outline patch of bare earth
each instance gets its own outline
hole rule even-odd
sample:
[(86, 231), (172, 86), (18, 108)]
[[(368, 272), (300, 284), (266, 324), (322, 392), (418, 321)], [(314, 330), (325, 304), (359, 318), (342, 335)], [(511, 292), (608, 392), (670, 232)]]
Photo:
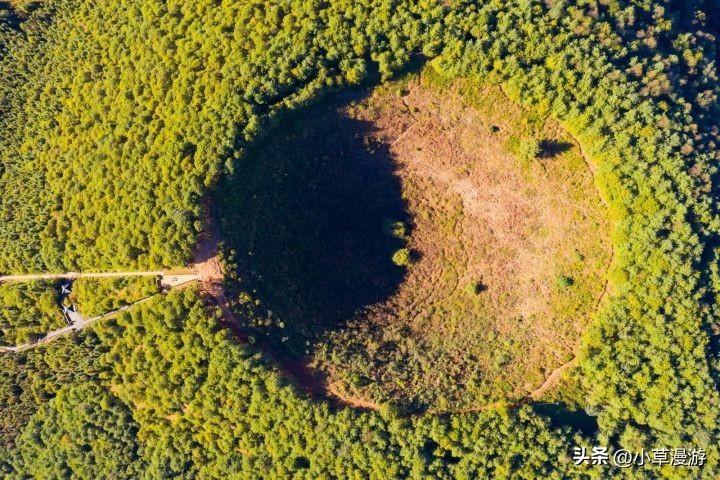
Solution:
[[(498, 88), (491, 87), (472, 93), (473, 108), (458, 90), (441, 92), (413, 79), (402, 94), (383, 88), (347, 109), (346, 115), (373, 123), (375, 137), (385, 143), (397, 164), (405, 200), (413, 221), (407, 245), (419, 256), (396, 293), (381, 305), (375, 305), (343, 331), (332, 333), (316, 360), (336, 395), (371, 404), (391, 400), (437, 411), (475, 409), (501, 401), (517, 401), (528, 396), (539, 398), (571, 361), (582, 332), (602, 295), (611, 250), (606, 234), (608, 228), (592, 176), (573, 141), (554, 123), (547, 121), (528, 123), (521, 108), (509, 102)], [(564, 148), (529, 161), (522, 161), (507, 150), (509, 142), (531, 136)], [(562, 283), (561, 278), (572, 279), (569, 286)]]
[(239, 338), (246, 339), (246, 334), (241, 329), (225, 295), (223, 284), (224, 275), (218, 256), (218, 248), (220, 237), (219, 230), (207, 206), (205, 216), (207, 224), (205, 230), (200, 236), (195, 252), (193, 266), (200, 279), (202, 291), (210, 298), (221, 311), (223, 323)]

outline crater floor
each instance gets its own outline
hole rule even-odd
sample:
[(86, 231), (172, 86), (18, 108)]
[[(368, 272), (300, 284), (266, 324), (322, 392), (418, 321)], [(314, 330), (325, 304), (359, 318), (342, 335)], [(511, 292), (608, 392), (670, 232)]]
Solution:
[[(235, 250), (240, 291), (236, 305), (258, 334), (269, 342), (277, 353), (301, 359), (322, 375), (330, 392), (358, 405), (391, 402), (411, 410), (445, 411), (474, 409), (501, 400), (516, 401), (539, 387), (554, 369), (572, 360), (582, 331), (604, 292), (606, 269), (611, 258), (607, 220), (590, 171), (574, 141), (557, 124), (510, 102), (499, 88), (472, 86), (471, 82), (435, 87), (418, 75), (378, 87), (367, 96), (306, 114), (284, 126), (257, 151), (248, 175), (233, 188), (241, 192), (243, 210), (235, 215), (230, 238), (243, 239)], [(392, 264), (393, 252), (407, 247), (412, 264), (401, 268)]]

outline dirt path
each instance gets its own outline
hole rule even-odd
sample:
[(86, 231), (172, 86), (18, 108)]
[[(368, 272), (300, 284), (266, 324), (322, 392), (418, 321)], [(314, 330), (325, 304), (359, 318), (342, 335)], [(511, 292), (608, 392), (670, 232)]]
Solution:
[(364, 410), (379, 411), (381, 406), (378, 403), (365, 399), (357, 397), (347, 396), (341, 393), (338, 389), (336, 383), (333, 383), (327, 386), (327, 391), (342, 404), (352, 408)]
[[(496, 402), (476, 407), (445, 412), (446, 413), (462, 414), (477, 413), (497, 409), (503, 407), (516, 408), (526, 403), (539, 400), (549, 390), (556, 385), (565, 371), (572, 368), (578, 364), (578, 357), (574, 357), (570, 360), (554, 369), (541, 385), (520, 399), (512, 403), (502, 402)], [(343, 395), (337, 388), (337, 384), (330, 384), (327, 388), (328, 392), (338, 399), (345, 405), (353, 408), (376, 411), (380, 410), (380, 405), (372, 401), (362, 398)]]
[(35, 342), (31, 342), (15, 346), (0, 346), (0, 352), (9, 352), (16, 353), (31, 349), (43, 344), (47, 343), (57, 338), (76, 331), (80, 331), (95, 323), (100, 320), (116, 315), (148, 301), (155, 297), (155, 295), (145, 298), (104, 314), (87, 319), (82, 319), (75, 322), (71, 325), (49, 332), (43, 337)]
[(66, 279), (71, 281), (80, 278), (113, 278), (132, 277), (149, 276), (160, 277), (160, 285), (162, 288), (171, 289), (199, 279), (199, 275), (185, 268), (172, 268), (170, 272), (158, 271), (139, 271), (117, 272), (71, 272), (51, 274), (33, 274), (0, 276), (0, 283), (5, 282), (20, 282), (40, 280)]
[(66, 279), (89, 278), (129, 277), (138, 276), (164, 276), (166, 272), (160, 271), (128, 271), (124, 272), (71, 272), (51, 274), (43, 274), (6, 275), (0, 277), (0, 282), (19, 281), (29, 281), (47, 279)]
[(247, 335), (242, 331), (235, 315), (225, 295), (223, 283), (224, 275), (218, 257), (218, 247), (220, 239), (220, 231), (211, 212), (210, 204), (206, 202), (205, 207), (206, 228), (200, 238), (194, 257), (194, 266), (196, 270), (204, 292), (211, 298), (221, 311), (225, 326), (231, 330), (238, 339), (247, 340)]
[(560, 379), (563, 372), (577, 365), (578, 361), (578, 357), (576, 356), (569, 361), (553, 370), (551, 373), (539, 387), (527, 395), (526, 398), (530, 400), (538, 400), (550, 389), (555, 386)]

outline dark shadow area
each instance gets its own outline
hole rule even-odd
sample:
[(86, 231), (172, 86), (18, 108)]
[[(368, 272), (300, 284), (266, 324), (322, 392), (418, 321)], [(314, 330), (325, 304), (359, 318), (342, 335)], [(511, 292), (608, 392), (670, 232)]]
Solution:
[(706, 350), (706, 357), (710, 374), (714, 384), (716, 391), (720, 392), (720, 336), (717, 331), (720, 331), (720, 325), (714, 324), (710, 325), (704, 324), (702, 329), (708, 337), (708, 344)]
[(38, 1), (27, 2), (18, 9), (9, 1), (0, 1), (0, 23), (11, 29), (17, 31), (21, 31), (24, 22), (36, 11), (42, 8), (42, 3)]
[(268, 342), (275, 354), (287, 358), (298, 358), (312, 352), (314, 343), (328, 330), (340, 327), (366, 307), (387, 299), (402, 281), (405, 270), (393, 264), (393, 253), (404, 246), (404, 241), (386, 231), (388, 222), (401, 222), (410, 227), (393, 161), (386, 146), (372, 137), (373, 125), (349, 118), (341, 112), (337, 101), (319, 104), (287, 116), (256, 145), (250, 148), (234, 174), (221, 182), (215, 196), (225, 245), (222, 249), (225, 263), (232, 266), (226, 291), (245, 329), (263, 343)]
[(569, 142), (552, 140), (544, 140), (539, 143), (540, 152), (539, 155), (540, 158), (549, 159), (566, 152), (572, 148), (573, 144)]
[(22, 20), (14, 8), (9, 2), (5, 1), (0, 1), (0, 24), (4, 24), (11, 29), (19, 31)]
[(463, 458), (453, 455), (451, 451), (441, 447), (436, 441), (429, 439), (423, 445), (420, 449), (421, 456), (425, 458), (428, 463), (441, 459), (442, 461), (452, 465), (459, 463)]
[(533, 409), (539, 414), (548, 418), (552, 427), (557, 428), (568, 427), (575, 431), (579, 431), (588, 436), (592, 436), (596, 434), (598, 430), (598, 426), (596, 418), (588, 414), (583, 410), (572, 410), (566, 404), (560, 403), (538, 403), (532, 405)]

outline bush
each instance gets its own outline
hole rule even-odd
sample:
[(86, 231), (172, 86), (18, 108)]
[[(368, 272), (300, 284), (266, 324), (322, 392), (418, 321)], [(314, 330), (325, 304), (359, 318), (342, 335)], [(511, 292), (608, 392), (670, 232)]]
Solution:
[(507, 140), (505, 145), (506, 149), (516, 157), (520, 162), (525, 163), (537, 159), (541, 152), (540, 144), (534, 137), (524, 138), (519, 138), (515, 136), (510, 136)]
[(538, 141), (534, 138), (521, 140), (518, 146), (518, 150), (516, 154), (521, 161), (528, 161), (537, 159), (540, 153), (540, 146)]
[(467, 292), (474, 295), (478, 295), (488, 290), (488, 286), (486, 285), (481, 281), (478, 281), (468, 284), (466, 288)]
[(495, 362), (494, 362), (496, 367), (499, 368), (503, 367), (509, 364), (512, 359), (511, 358), (509, 354), (505, 353), (501, 353), (495, 358)]
[(384, 228), (388, 235), (401, 239), (405, 239), (407, 234), (407, 227), (404, 221), (392, 221), (388, 219), (384, 223)]
[(406, 267), (410, 266), (413, 262), (411, 253), (408, 248), (403, 248), (398, 250), (394, 253), (392, 257), (392, 261), (398, 266), (402, 267)]
[(568, 288), (574, 284), (574, 280), (570, 277), (562, 275), (558, 275), (560, 276), (556, 277), (556, 282), (555, 280), (556, 285), (562, 289)]

